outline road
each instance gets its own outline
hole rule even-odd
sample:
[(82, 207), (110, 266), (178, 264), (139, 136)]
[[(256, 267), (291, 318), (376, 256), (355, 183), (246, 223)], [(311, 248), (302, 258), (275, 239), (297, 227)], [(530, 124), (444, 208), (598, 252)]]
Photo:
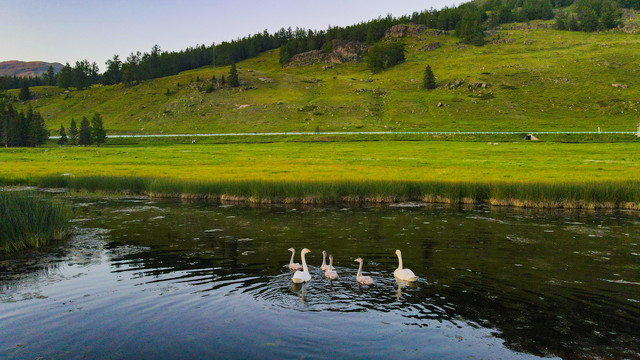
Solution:
[[(489, 132), (475, 131), (477, 132), (467, 131), (446, 131), (424, 132), (396, 131), (374, 131), (370, 132), (283, 132), (261, 133), (212, 133), (190, 134), (150, 134), (128, 135), (107, 135), (107, 138), (147, 138), (180, 137), (217, 137), (240, 136), (310, 136), (333, 135), (505, 135), (532, 134), (536, 135), (545, 134), (563, 135), (578, 134), (636, 134), (636, 131), (604, 131), (600, 132), (596, 131), (541, 131), (537, 132), (533, 131)], [(50, 139), (56, 139), (60, 136), (51, 136)]]

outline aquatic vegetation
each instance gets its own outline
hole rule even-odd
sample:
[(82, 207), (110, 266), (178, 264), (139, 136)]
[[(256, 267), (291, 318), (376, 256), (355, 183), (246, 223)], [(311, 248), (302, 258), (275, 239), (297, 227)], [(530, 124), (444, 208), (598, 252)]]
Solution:
[(69, 220), (70, 216), (69, 210), (62, 205), (29, 192), (0, 191), (0, 252), (12, 252), (32, 247), (37, 248), (46, 244), (53, 240), (59, 240), (65, 238), (70, 232)]
[(48, 188), (63, 188), (80, 191), (146, 195), (156, 198), (176, 198), (188, 200), (212, 200), (216, 201), (261, 204), (333, 204), (394, 203), (412, 201), (451, 204), (488, 204), (499, 206), (587, 209), (629, 209), (640, 210), (640, 181), (620, 181), (553, 183), (456, 182), (434, 181), (327, 181), (323, 182), (246, 180), (232, 181), (190, 181), (162, 178), (151, 178), (131, 176), (71, 176), (50, 175), (41, 177), (23, 180), (22, 184)]

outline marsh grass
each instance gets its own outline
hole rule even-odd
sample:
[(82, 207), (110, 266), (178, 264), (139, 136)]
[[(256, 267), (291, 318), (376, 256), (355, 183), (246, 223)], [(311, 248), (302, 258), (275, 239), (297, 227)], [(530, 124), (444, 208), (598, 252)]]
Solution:
[(68, 209), (60, 204), (43, 198), (31, 192), (18, 191), (0, 191), (0, 252), (10, 253), (27, 248), (38, 248), (54, 240), (60, 240), (69, 235), (70, 231), (69, 223), (70, 213)]
[(640, 181), (616, 181), (573, 183), (530, 183), (411, 181), (273, 181), (256, 180), (234, 181), (187, 181), (174, 179), (127, 176), (67, 176), (51, 175), (28, 180), (25, 184), (48, 188), (55, 187), (81, 191), (101, 191), (125, 194), (141, 194), (159, 198), (173, 198), (215, 200), (230, 202), (323, 204), (338, 203), (394, 203), (408, 201), (419, 201), (433, 203), (466, 204), (489, 204), (501, 206), (560, 208), (616, 208), (640, 210)]

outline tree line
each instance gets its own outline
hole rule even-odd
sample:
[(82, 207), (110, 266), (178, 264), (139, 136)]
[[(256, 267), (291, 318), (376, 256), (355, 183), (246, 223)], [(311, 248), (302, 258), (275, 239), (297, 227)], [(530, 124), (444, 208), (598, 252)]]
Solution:
[(291, 29), (283, 28), (271, 35), (266, 31), (228, 42), (226, 41), (219, 44), (208, 46), (202, 45), (175, 52), (162, 51), (158, 45), (153, 46), (149, 52), (142, 52), (131, 53), (126, 59), (122, 59), (119, 55), (115, 55), (105, 63), (105, 71), (101, 74), (98, 66), (95, 62), (91, 63), (87, 60), (77, 61), (73, 66), (68, 63), (56, 74), (51, 66), (48, 72), (38, 77), (23, 78), (13, 77), (0, 77), (0, 89), (14, 89), (35, 86), (58, 86), (62, 88), (84, 89), (94, 84), (112, 85), (122, 83), (130, 85), (146, 80), (178, 74), (180, 72), (213, 64), (215, 55), (215, 65), (226, 66), (253, 57), (265, 51), (278, 48), (293, 37)]
[(60, 126), (58, 144), (61, 145), (75, 145), (88, 146), (94, 144), (98, 146), (105, 143), (107, 139), (106, 136), (106, 130), (104, 129), (102, 117), (99, 113), (95, 113), (90, 123), (87, 117), (83, 117), (80, 123), (79, 129), (74, 119), (71, 120), (67, 136), (67, 131), (63, 125)]
[[(602, 31), (614, 28), (620, 25), (622, 16), (622, 11), (618, 2), (611, 0), (576, 0), (573, 14), (563, 10), (559, 10), (555, 20), (555, 29), (559, 30), (582, 31), (587, 32)], [(640, 1), (636, 1), (636, 9), (639, 5)]]
[(22, 111), (18, 112), (11, 104), (1, 99), (0, 102), (0, 141), (3, 147), (38, 147), (44, 144), (48, 139), (49, 135), (43, 118), (40, 113), (35, 111), (30, 107), (26, 112)]

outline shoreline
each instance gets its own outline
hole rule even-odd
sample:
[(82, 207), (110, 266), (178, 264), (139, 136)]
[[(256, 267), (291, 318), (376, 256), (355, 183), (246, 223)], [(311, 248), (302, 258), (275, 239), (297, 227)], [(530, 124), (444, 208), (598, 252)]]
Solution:
[(572, 183), (442, 182), (430, 181), (348, 181), (302, 182), (298, 181), (276, 182), (252, 180), (232, 181), (187, 181), (165, 178), (152, 178), (129, 176), (76, 176), (52, 175), (34, 178), (10, 179), (0, 178), (0, 186), (33, 186), (43, 189), (63, 188), (69, 191), (129, 195), (143, 195), (153, 199), (174, 199), (204, 201), (218, 201), (227, 203), (324, 205), (329, 204), (398, 204), (410, 202), (418, 202), (426, 204), (474, 205), (487, 205), (505, 207), (560, 209), (615, 209), (640, 211), (640, 181), (619, 181)]

